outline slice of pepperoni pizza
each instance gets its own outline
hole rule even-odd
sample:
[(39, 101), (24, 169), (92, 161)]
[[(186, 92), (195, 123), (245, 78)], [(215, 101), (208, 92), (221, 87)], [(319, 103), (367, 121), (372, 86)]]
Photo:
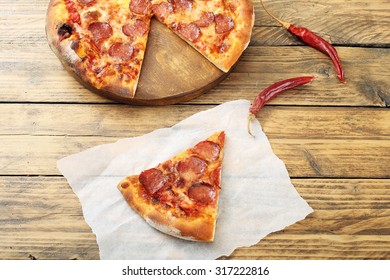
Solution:
[(187, 240), (209, 242), (213, 242), (217, 215), (223, 153), (225, 138), (225, 132), (216, 132), (205, 140), (155, 167), (145, 170), (138, 175), (128, 176), (118, 183), (118, 187), (128, 204), (153, 227), (167, 234)]
[(136, 0), (109, 1), (97, 0), (51, 0), (47, 14), (46, 30), (49, 44), (66, 68), (79, 80), (89, 88), (108, 94), (113, 93), (125, 96), (134, 96), (137, 86), (146, 47), (150, 25), (151, 12), (149, 8), (138, 4)]
[(211, 62), (224, 72), (228, 72), (237, 61), (249, 43), (254, 22), (254, 10), (252, 0), (151, 0), (153, 13), (156, 18), (167, 26), (183, 39), (197, 50)]

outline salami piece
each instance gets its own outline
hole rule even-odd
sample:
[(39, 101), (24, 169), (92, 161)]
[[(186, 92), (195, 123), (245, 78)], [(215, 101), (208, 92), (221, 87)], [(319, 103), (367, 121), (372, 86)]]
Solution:
[(122, 27), (122, 32), (126, 35), (133, 38), (139, 36), (143, 36), (149, 31), (149, 27), (148, 24), (143, 21), (144, 20), (137, 19), (134, 24), (127, 24)]
[(131, 11), (137, 14), (146, 15), (150, 14), (150, 0), (131, 0), (129, 7)]
[(91, 3), (96, 1), (97, 0), (77, 0), (80, 4), (84, 5), (93, 4)]
[(147, 191), (150, 195), (155, 193), (163, 187), (167, 180), (167, 179), (163, 174), (161, 170), (154, 168), (143, 171), (140, 175), (139, 180), (142, 185)]
[(184, 160), (179, 162), (177, 166), (177, 172), (178, 170), (180, 176), (187, 180), (193, 180), (199, 177), (205, 170), (207, 166), (207, 163), (203, 160), (197, 157), (193, 156), (188, 158)]
[(195, 24), (200, 27), (207, 27), (212, 23), (214, 22), (214, 14), (211, 12), (203, 12), (199, 20), (195, 21)]
[(123, 61), (128, 60), (132, 57), (134, 49), (131, 44), (121, 43), (117, 42), (112, 45), (111, 46), (108, 51), (108, 52), (111, 57), (115, 57)]
[(234, 28), (234, 23), (233, 19), (229, 16), (224, 14), (219, 14), (215, 16), (215, 24), (216, 22), (215, 29), (216, 33), (220, 34), (228, 32)]
[(195, 41), (201, 34), (200, 28), (194, 23), (190, 23), (188, 24), (180, 24), (178, 28), (178, 30), (181, 35), (187, 39), (191, 41)]
[(173, 7), (171, 3), (167, 2), (162, 2), (159, 4), (153, 4), (152, 7), (153, 14), (160, 20), (164, 21), (169, 14), (173, 13)]
[(215, 200), (216, 196), (216, 192), (214, 188), (210, 185), (205, 183), (196, 183), (189, 188), (188, 192), (188, 196), (192, 199), (200, 203), (206, 204), (211, 203)]
[(108, 38), (112, 36), (113, 32), (113, 30), (109, 23), (103, 22), (94, 22), (89, 25), (88, 30), (92, 33), (94, 41), (95, 40), (99, 40)]
[(199, 143), (191, 150), (198, 155), (203, 159), (210, 161), (214, 160), (219, 157), (220, 152), (220, 148), (219, 145), (213, 142), (209, 141), (203, 141)]

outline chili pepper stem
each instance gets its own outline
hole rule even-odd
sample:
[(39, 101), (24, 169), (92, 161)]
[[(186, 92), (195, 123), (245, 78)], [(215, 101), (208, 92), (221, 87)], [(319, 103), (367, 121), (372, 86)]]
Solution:
[(288, 30), (290, 28), (291, 24), (292, 23), (288, 23), (283, 21), (276, 17), (268, 11), (263, 2), (263, 0), (260, 0), (260, 2), (262, 6), (266, 13), (280, 24), (286, 29)]
[(249, 134), (253, 137), (255, 136), (251, 133), (250, 126), (251, 121), (257, 117), (252, 113), (250, 113), (248, 114), (247, 123), (247, 129)]

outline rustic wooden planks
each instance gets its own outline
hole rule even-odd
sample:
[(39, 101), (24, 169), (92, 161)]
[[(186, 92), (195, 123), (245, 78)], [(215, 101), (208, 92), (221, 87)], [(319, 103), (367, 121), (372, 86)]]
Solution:
[(326, 56), (302, 44), (269, 18), (255, 1), (256, 21), (250, 45), (233, 71), (226, 80), (202, 96), (180, 105), (160, 107), (141, 107), (118, 104), (88, 91), (69, 76), (47, 45), (44, 28), (47, 0), (1, 1), (0, 7), (0, 187), (0, 259), (99, 259), (99, 254), (94, 234), (84, 220), (79, 201), (57, 169), (56, 161), (65, 156), (100, 144), (111, 143), (121, 138), (141, 135), (162, 127), (168, 127), (193, 114), (224, 102), (239, 99), (252, 100), (259, 91), (277, 80), (300, 75), (314, 75), (318, 78), (311, 84), (286, 92), (262, 109), (258, 117), (275, 153), (285, 162), (293, 183), (298, 191), (314, 210), (306, 219), (268, 236), (259, 243), (248, 248), (238, 248), (228, 259), (390, 259), (390, 184), (389, 161), (390, 48), (390, 2), (386, 0), (359, 1), (355, 0), (304, 1), (264, 0), (267, 6), (277, 17), (305, 26), (333, 43), (337, 48), (346, 72), (347, 84), (342, 86), (337, 80), (332, 65)]
[[(55, 165), (56, 160), (65, 156), (99, 144), (111, 143), (120, 138), (142, 135), (158, 128), (168, 127), (197, 112), (211, 108), (211, 106), (200, 106), (190, 107), (186, 105), (179, 106), (161, 107), (156, 115), (154, 106), (145, 108), (122, 105), (102, 105), (98, 106), (55, 104), (47, 106), (39, 104), (2, 104), (0, 108), (0, 113), (7, 117), (3, 120), (14, 125), (0, 128), (1, 152), (0, 165), (1, 175), (15, 175), (21, 173), (27, 175), (60, 175)], [(385, 109), (362, 108), (294, 107), (277, 107), (269, 106), (263, 109), (259, 117), (264, 130), (268, 136), (276, 153), (286, 164), (291, 176), (308, 177), (336, 177), (389, 178), (388, 167), (390, 163), (387, 153), (389, 146), (389, 111)], [(56, 119), (56, 126), (51, 122)]]
[(316, 210), (303, 221), (297, 223), (279, 232), (271, 234), (258, 244), (249, 248), (238, 249), (228, 258), (239, 259), (324, 259), (390, 259), (390, 222), (389, 215), (390, 203), (389, 180), (346, 180), (340, 179), (336, 180), (324, 179), (293, 179), (292, 182), (302, 197)]
[[(293, 47), (274, 47), (252, 46), (246, 51), (238, 64), (228, 78), (207, 93), (196, 99), (190, 101), (189, 104), (217, 104), (238, 99), (245, 99), (252, 100), (256, 94), (269, 85), (279, 80), (300, 75), (313, 75), (318, 78), (310, 85), (289, 92), (274, 100), (273, 104), (289, 104), (347, 106), (375, 106), (386, 107), (390, 102), (390, 91), (388, 86), (390, 63), (390, 49), (337, 47), (344, 65), (347, 81), (345, 85), (339, 83), (332, 65), (327, 57), (317, 51), (305, 46)], [(70, 76), (63, 68), (61, 64), (46, 46), (41, 51), (47, 54), (47, 60), (43, 60), (38, 56), (31, 56), (33, 49), (24, 48), (15, 50), (15, 57), (0, 53), (0, 82), (5, 92), (0, 97), (0, 102), (44, 102), (89, 103), (113, 103), (113, 101), (101, 97), (86, 89)]]
[[(0, 104), (0, 114), (4, 123), (11, 123), (12, 126), (0, 126), (0, 135), (11, 135), (16, 134), (44, 136), (86, 136), (127, 137), (138, 136), (159, 128), (169, 127), (194, 114), (215, 107), (214, 105), (201, 105), (197, 106), (181, 105), (158, 107), (150, 107), (130, 106), (119, 104), (114, 105), (66, 104)], [(386, 108), (311, 107), (301, 106), (266, 106), (260, 112), (258, 117), (268, 137), (287, 139), (345, 139), (388, 140), (390, 127), (390, 111)], [(53, 126), (53, 118), (56, 122)]]
[[(259, 243), (248, 248), (238, 248), (228, 259), (235, 259), (385, 259), (390, 257), (390, 227), (389, 210), (390, 201), (389, 180), (337, 179), (294, 179), (292, 182), (303, 197), (315, 210), (306, 219), (283, 230), (269, 235)], [(0, 234), (0, 259), (98, 259), (99, 255), (94, 235), (83, 219), (81, 207), (78, 200), (69, 187), (65, 179), (61, 177), (42, 177), (0, 177), (0, 196), (2, 200), (0, 206), (2, 230)]]
[[(388, 152), (389, 148), (389, 142), (385, 140), (362, 140), (294, 139), (271, 139), (271, 144), (275, 153), (286, 165), (291, 177), (367, 178), (389, 178), (388, 168), (389, 164)], [(101, 144), (114, 142), (117, 138), (103, 137), (35, 136), (4, 136), (0, 137), (1, 141), (0, 152), (3, 156), (0, 159), (1, 175), (61, 175), (56, 167), (56, 161), (63, 157)]]

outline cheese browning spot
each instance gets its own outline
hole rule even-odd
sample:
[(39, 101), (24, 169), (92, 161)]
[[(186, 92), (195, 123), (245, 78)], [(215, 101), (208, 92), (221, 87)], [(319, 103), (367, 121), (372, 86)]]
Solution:
[(72, 35), (73, 31), (72, 26), (71, 28), (68, 24), (64, 23), (58, 29), (57, 33), (59, 37), (60, 42), (61, 41), (68, 38)]
[(125, 181), (123, 181), (120, 185), (121, 188), (125, 189), (129, 187), (130, 186), (129, 182)]

